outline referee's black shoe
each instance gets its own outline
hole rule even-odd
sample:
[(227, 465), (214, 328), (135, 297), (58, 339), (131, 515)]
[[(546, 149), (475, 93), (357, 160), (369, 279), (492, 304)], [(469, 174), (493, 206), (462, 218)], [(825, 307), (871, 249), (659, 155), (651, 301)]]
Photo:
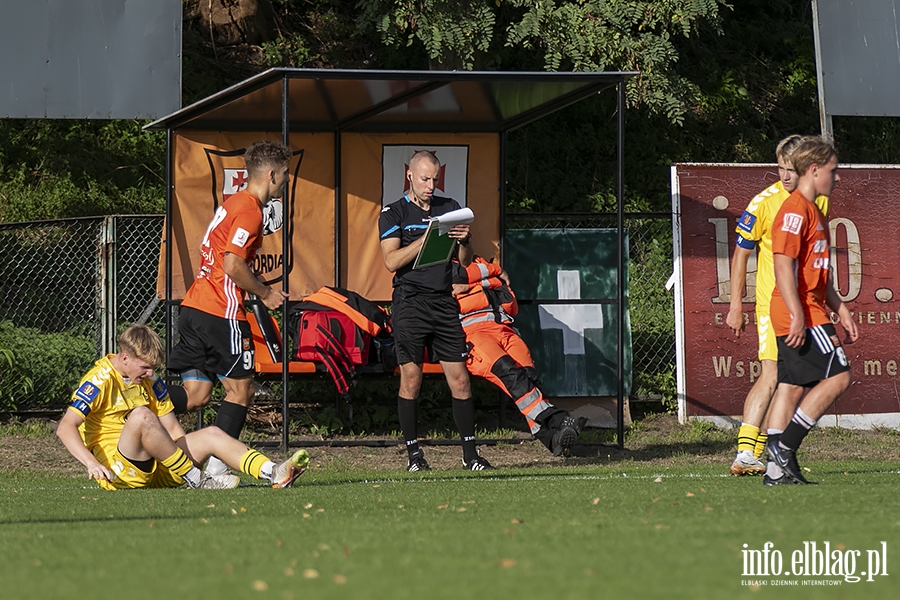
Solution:
[(411, 457), (410, 457), (407, 469), (408, 472), (430, 471), (431, 469), (428, 463), (424, 457), (421, 453), (418, 453)]
[(464, 462), (464, 468), (467, 470), (477, 471), (484, 470), (494, 470), (495, 468), (484, 458), (478, 455), (477, 457), (468, 462)]
[(766, 447), (768, 455), (782, 470), (786, 476), (801, 484), (809, 484), (810, 482), (806, 480), (801, 471), (797, 461), (795, 451), (792, 449), (782, 447), (776, 440), (773, 444), (770, 440)]

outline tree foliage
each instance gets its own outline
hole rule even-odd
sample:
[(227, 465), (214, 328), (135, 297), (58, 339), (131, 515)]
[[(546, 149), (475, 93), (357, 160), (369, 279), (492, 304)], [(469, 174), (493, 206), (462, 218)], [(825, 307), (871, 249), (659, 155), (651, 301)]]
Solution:
[(477, 67), (514, 70), (522, 66), (553, 71), (595, 71), (614, 70), (639, 72), (626, 84), (630, 106), (646, 106), (676, 123), (681, 123), (685, 113), (698, 98), (698, 87), (674, 69), (679, 57), (674, 42), (677, 37), (687, 38), (697, 33), (702, 23), (717, 29), (721, 10), (728, 7), (722, 0), (584, 1), (540, 0), (470, 0), (466, 1), (434, 0), (360, 0), (360, 27), (375, 27), (383, 44), (391, 47), (421, 45), (432, 64), (444, 68), (471, 69)]

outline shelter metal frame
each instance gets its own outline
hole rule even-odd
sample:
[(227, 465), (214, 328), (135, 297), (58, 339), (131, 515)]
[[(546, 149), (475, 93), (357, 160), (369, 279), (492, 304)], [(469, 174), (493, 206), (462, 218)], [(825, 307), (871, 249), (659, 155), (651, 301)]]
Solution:
[[(166, 228), (165, 233), (166, 341), (168, 354), (172, 344), (172, 224), (174, 132), (179, 129), (214, 131), (280, 131), (283, 143), (288, 144), (291, 132), (331, 132), (334, 136), (334, 261), (335, 285), (340, 285), (341, 261), (341, 134), (350, 132), (371, 133), (498, 133), (499, 137), (500, 192), (499, 231), (501, 260), (505, 230), (507, 133), (611, 87), (616, 90), (617, 130), (617, 178), (616, 185), (618, 248), (617, 253), (617, 447), (624, 447), (624, 353), (625, 325), (624, 170), (625, 81), (637, 72), (502, 72), (355, 70), (274, 68), (261, 73), (147, 125), (145, 129), (166, 131)], [(466, 96), (477, 95), (487, 109), (477, 114), (463, 110), (449, 117), (439, 110), (409, 111), (398, 115), (398, 110), (453, 86), (466, 86)], [(382, 98), (349, 111), (344, 107), (334, 85), (373, 85), (393, 83), (397, 89)], [(285, 451), (290, 445), (288, 426), (288, 360), (282, 361), (282, 444)], [(305, 96), (291, 90), (294, 82), (312, 82), (310, 93), (318, 104), (318, 114), (303, 114)], [(282, 256), (290, 256), (292, 245), (287, 226), (282, 228)], [(282, 290), (289, 292), (288, 275), (282, 276)], [(280, 100), (280, 112), (270, 110), (275, 97)], [(283, 316), (288, 314), (289, 304), (286, 298), (282, 306)]]

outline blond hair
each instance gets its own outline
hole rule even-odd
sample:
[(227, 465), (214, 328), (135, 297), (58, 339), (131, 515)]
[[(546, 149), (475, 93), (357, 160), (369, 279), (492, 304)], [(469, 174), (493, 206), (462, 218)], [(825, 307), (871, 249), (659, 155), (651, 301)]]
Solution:
[(127, 328), (118, 338), (119, 348), (130, 356), (156, 366), (163, 364), (165, 356), (162, 341), (155, 331), (146, 325), (135, 324)]
[(806, 137), (794, 151), (791, 156), (791, 160), (794, 170), (802, 177), (813, 164), (823, 167), (833, 159), (837, 159), (837, 152), (833, 145), (828, 141), (819, 137)]
[(786, 162), (791, 162), (790, 158), (794, 150), (801, 144), (804, 139), (804, 137), (797, 134), (793, 134), (781, 140), (776, 147), (776, 157)]

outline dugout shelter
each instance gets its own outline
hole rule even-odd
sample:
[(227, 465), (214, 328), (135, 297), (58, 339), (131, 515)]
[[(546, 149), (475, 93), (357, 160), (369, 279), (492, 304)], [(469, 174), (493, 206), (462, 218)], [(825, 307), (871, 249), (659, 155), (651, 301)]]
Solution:
[[(172, 343), (172, 305), (180, 301), (197, 271), (200, 241), (217, 206), (243, 185), (243, 150), (257, 139), (280, 140), (292, 149), (291, 179), (284, 197), (285, 222), (279, 234), (266, 236), (254, 268), (266, 284), (280, 284), (291, 296), (282, 308), (325, 285), (349, 288), (376, 302), (390, 301), (392, 275), (383, 267), (376, 223), (382, 207), (404, 196), (406, 164), (415, 151), (428, 149), (441, 161), (442, 170), (436, 193), (454, 198), (474, 211), (473, 244), (478, 255), (502, 259), (506, 206), (505, 169), (507, 133), (606, 89), (617, 94), (617, 146), (618, 252), (619, 366), (622, 370), (625, 289), (623, 208), (624, 82), (633, 72), (470, 72), (351, 70), (274, 68), (257, 75), (147, 125), (145, 129), (166, 131), (167, 158), (166, 220), (157, 290), (166, 303), (166, 341)], [(623, 376), (619, 377), (618, 399), (619, 446), (623, 436)], [(285, 423), (288, 406), (287, 385), (282, 385)], [(288, 364), (283, 362), (282, 381), (288, 383)], [(288, 447), (288, 429), (285, 425), (283, 444)]]

